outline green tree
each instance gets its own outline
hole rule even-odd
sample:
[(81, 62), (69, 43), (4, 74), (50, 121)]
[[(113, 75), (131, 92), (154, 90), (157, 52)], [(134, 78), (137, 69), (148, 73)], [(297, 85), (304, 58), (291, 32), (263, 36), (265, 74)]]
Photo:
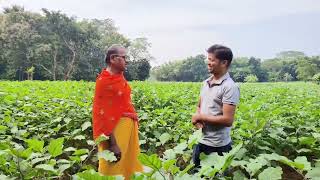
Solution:
[(207, 70), (206, 64), (205, 61), (206, 57), (203, 55), (196, 55), (198, 56), (186, 58), (188, 59), (173, 62), (167, 63), (159, 67), (157, 67), (153, 69), (153, 73), (157, 80), (162, 81), (176, 81), (193, 82), (197, 82), (202, 81), (208, 77), (209, 76)]
[(41, 41), (41, 37), (38, 31), (39, 27), (42, 22), (42, 18), (39, 14), (27, 12), (24, 11), (24, 9), (18, 6), (12, 6), (14, 7), (4, 9), (4, 13), (1, 17), (0, 35), (1, 39), (1, 48), (3, 52), (1, 56), (1, 77), (12, 80), (15, 79), (21, 80), (26, 79), (26, 72), (27, 68), (32, 66), (36, 60), (36, 54), (37, 44)]
[(130, 40), (118, 32), (118, 30), (111, 19), (101, 20), (84, 20), (80, 21), (73, 17), (69, 17), (61, 12), (51, 11), (43, 9), (43, 14), (29, 12), (18, 6), (14, 6), (6, 9), (0, 15), (0, 79), (23, 80), (28, 79), (28, 68), (34, 67), (33, 78), (41, 80), (51, 79), (52, 80), (78, 80), (82, 79), (87, 80), (95, 80), (96, 76), (105, 65), (104, 58), (106, 48), (113, 44), (121, 44), (126, 47), (130, 47)]
[(258, 81), (263, 82), (268, 81), (268, 77), (267, 72), (263, 69), (261, 67), (261, 60), (257, 58), (251, 57), (248, 62), (249, 68), (251, 72), (251, 74), (257, 75), (256, 76), (258, 79)]
[(318, 73), (314, 75), (312, 79), (319, 84), (320, 84), (320, 73)]
[(304, 58), (299, 60), (297, 66), (296, 71), (298, 75), (299, 76), (297, 76), (299, 80), (305, 80), (303, 81), (311, 80), (311, 79), (319, 70), (319, 69), (316, 64), (312, 63), (312, 59), (307, 57)]
[(251, 70), (250, 70), (248, 65), (249, 59), (246, 57), (238, 57), (240, 58), (236, 58), (232, 61), (231, 66), (229, 70), (230, 74), (234, 81), (239, 82), (244, 82), (246, 75), (247, 77), (250, 73), (251, 75)]
[(286, 81), (287, 82), (288, 81), (292, 81), (293, 77), (292, 78), (291, 74), (287, 73), (285, 73), (283, 78), (285, 82)]
[(250, 83), (254, 82), (258, 82), (258, 79), (256, 75), (251, 74), (249, 75), (245, 78), (245, 82), (250, 82)]
[(151, 45), (147, 40), (147, 38), (136, 38), (130, 42), (130, 46), (128, 47), (129, 63), (127, 67), (127, 71), (125, 73), (126, 79), (129, 80), (140, 80), (142, 81), (147, 79), (150, 75), (150, 71), (151, 67), (150, 62), (154, 59), (151, 55), (148, 49), (152, 46)]

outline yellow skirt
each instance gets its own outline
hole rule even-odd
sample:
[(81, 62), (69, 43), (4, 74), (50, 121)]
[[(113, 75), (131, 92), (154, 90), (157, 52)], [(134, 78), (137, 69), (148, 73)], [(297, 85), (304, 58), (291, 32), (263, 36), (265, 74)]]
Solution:
[[(138, 123), (129, 118), (121, 118), (118, 123), (113, 132), (116, 139), (118, 145), (121, 151), (121, 157), (120, 161), (116, 162), (109, 162), (103, 159), (99, 158), (99, 166), (98, 170), (101, 174), (110, 176), (119, 175), (124, 176), (126, 180), (132, 175), (136, 172), (142, 172), (143, 170), (142, 164), (138, 161), (138, 156), (140, 152), (138, 133)], [(100, 152), (108, 148), (108, 143), (103, 141), (98, 147), (98, 151)]]

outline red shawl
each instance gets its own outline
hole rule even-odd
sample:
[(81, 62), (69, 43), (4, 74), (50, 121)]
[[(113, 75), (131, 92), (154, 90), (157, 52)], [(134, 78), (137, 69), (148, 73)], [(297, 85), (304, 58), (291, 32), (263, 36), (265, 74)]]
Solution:
[(120, 74), (111, 75), (105, 68), (99, 75), (96, 80), (96, 84), (94, 100), (93, 105), (93, 136), (95, 140), (98, 137), (103, 134), (107, 136), (111, 134), (118, 123), (121, 117), (129, 117), (134, 120), (137, 120), (137, 115), (131, 101), (131, 89), (128, 83), (125, 79), (122, 73)]

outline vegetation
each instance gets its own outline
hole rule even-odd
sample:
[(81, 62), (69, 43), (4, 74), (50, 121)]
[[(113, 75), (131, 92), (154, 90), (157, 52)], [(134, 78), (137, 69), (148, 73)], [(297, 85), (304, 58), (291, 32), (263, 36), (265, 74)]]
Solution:
[[(320, 89), (318, 84), (300, 82), (296, 83), (258, 83), (240, 84), (241, 94), (241, 101), (237, 111), (232, 133), (233, 143), (233, 151), (222, 157), (215, 154), (203, 157), (202, 167), (198, 173), (190, 175), (192, 147), (201, 136), (201, 131), (195, 131), (190, 122), (191, 116), (195, 111), (201, 83), (162, 83), (134, 82), (130, 84), (133, 90), (133, 100), (139, 115), (140, 122), (139, 131), (141, 148), (143, 153), (140, 157), (141, 162), (150, 168), (149, 173), (136, 175), (135, 179), (151, 178), (160, 179), (191, 179), (207, 178), (262, 179), (268, 178), (275, 179), (287, 178), (292, 179), (312, 178), (319, 177), (320, 141), (320, 117), (318, 96)], [(96, 152), (96, 142), (92, 141), (91, 111), (94, 83), (69, 81), (65, 82), (35, 81), (13, 82), (3, 80), (0, 84), (0, 156), (0, 177), (27, 179), (58, 178), (103, 178), (97, 172), (97, 157), (112, 161), (113, 157), (111, 153), (100, 154)]]

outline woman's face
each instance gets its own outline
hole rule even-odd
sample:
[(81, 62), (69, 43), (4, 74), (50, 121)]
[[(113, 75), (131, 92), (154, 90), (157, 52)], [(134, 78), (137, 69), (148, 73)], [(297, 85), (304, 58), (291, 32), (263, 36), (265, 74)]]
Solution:
[(125, 71), (127, 63), (127, 59), (126, 50), (124, 49), (119, 49), (118, 53), (116, 54), (111, 55), (111, 62), (112, 66), (116, 68), (117, 70), (121, 71)]

